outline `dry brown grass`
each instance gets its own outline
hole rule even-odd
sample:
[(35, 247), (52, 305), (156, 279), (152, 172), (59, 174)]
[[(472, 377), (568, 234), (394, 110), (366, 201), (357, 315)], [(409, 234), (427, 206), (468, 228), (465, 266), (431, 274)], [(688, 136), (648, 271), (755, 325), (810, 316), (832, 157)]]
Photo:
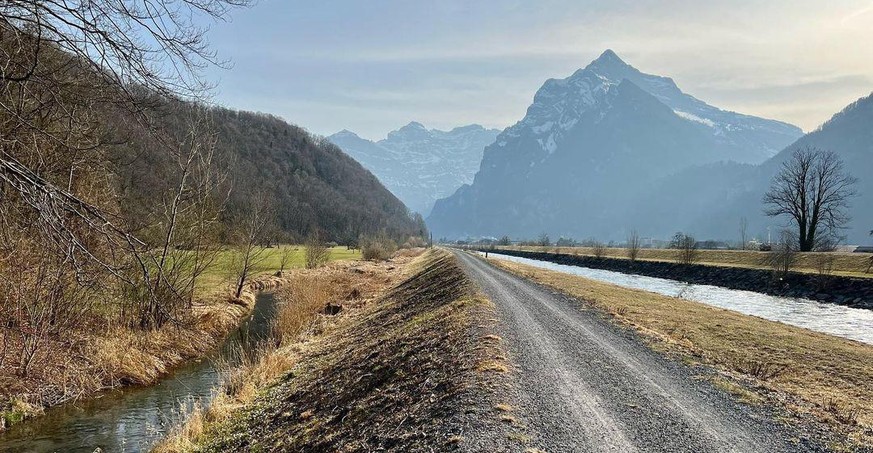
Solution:
[(399, 260), (400, 270), (386, 264), (347, 262), (330, 264), (317, 270), (295, 270), (289, 273), (285, 284), (277, 290), (277, 310), (271, 338), (253, 350), (241, 350), (233, 360), (219, 366), (223, 379), (222, 387), (208, 409), (197, 406), (186, 416), (186, 422), (176, 428), (155, 447), (157, 453), (183, 452), (190, 451), (206, 440), (211, 428), (225, 424), (239, 409), (252, 402), (261, 391), (289, 371), (298, 362), (305, 341), (335, 328), (334, 317), (323, 315), (326, 304), (342, 304), (346, 310), (360, 308), (383, 293), (388, 286), (396, 282), (402, 275), (411, 258)]
[(621, 287), (497, 259), (492, 261), (510, 271), (563, 291), (613, 315), (616, 320), (632, 327), (653, 341), (654, 348), (684, 355), (687, 362), (701, 362), (715, 367), (727, 376), (749, 381), (762, 388), (787, 397), (781, 400), (791, 401), (792, 410), (813, 414), (826, 421), (835, 422), (861, 445), (873, 446), (873, 346), (860, 343), (689, 301)]
[[(493, 313), (488, 302), (472, 295), (466, 277), (445, 251), (430, 251), (410, 264), (397, 267), (398, 259), (384, 264), (367, 263), (362, 266), (379, 266), (391, 270), (385, 282), (394, 285), (384, 296), (349, 313), (344, 309), (329, 333), (312, 338), (301, 351), (301, 360), (286, 377), (263, 393), (224, 426), (207, 426), (208, 442), (198, 447), (206, 451), (226, 451), (267, 449), (289, 451), (375, 451), (389, 445), (396, 451), (418, 451), (434, 445), (435, 438), (454, 445), (465, 441), (458, 433), (446, 429), (446, 417), (464, 414), (458, 398), (482, 398), (489, 408), (498, 402), (483, 397), (493, 386), (478, 386), (502, 375), (495, 373), (476, 373), (476, 365), (487, 359), (502, 356), (491, 342), (479, 342), (488, 333), (478, 328)], [(371, 280), (379, 279), (381, 274), (370, 274), (371, 268), (363, 267), (357, 272)], [(486, 422), (507, 429), (495, 416)], [(399, 283), (396, 276), (409, 276)]]
[[(797, 272), (812, 273), (820, 273), (822, 269), (822, 256), (828, 256), (827, 264), (828, 271), (836, 275), (873, 278), (873, 273), (866, 272), (870, 264), (871, 254), (859, 253), (832, 252), (830, 253), (798, 253), (796, 262), (792, 270)], [(763, 269), (771, 269), (768, 260), (772, 253), (747, 250), (697, 250), (698, 254), (696, 264)], [(577, 255), (597, 256), (599, 252), (604, 257), (627, 259), (628, 253), (627, 249), (621, 248), (606, 248), (602, 250), (589, 247), (562, 247), (511, 246), (499, 248)], [(677, 250), (673, 249), (639, 249), (637, 260), (652, 261), (676, 262)]]
[(304, 332), (316, 315), (321, 312), (330, 301), (332, 296), (330, 283), (324, 276), (314, 275), (308, 276), (295, 276), (286, 287), (282, 288), (279, 293), (279, 301), (273, 327), (273, 335), (283, 344), (293, 341)]

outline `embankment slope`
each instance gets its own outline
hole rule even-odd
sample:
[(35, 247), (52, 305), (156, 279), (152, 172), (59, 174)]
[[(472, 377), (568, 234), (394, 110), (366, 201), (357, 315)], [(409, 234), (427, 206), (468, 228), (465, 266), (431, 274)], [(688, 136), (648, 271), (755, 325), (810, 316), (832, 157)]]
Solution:
[(202, 451), (451, 451), (459, 448), (501, 450), (508, 439), (494, 409), (492, 388), (502, 377), (498, 345), (487, 336), (491, 305), (478, 297), (451, 255), (443, 250), (430, 250), (413, 263), (410, 276), (367, 309), (350, 319), (312, 347), (284, 377), (222, 426), (214, 427)]

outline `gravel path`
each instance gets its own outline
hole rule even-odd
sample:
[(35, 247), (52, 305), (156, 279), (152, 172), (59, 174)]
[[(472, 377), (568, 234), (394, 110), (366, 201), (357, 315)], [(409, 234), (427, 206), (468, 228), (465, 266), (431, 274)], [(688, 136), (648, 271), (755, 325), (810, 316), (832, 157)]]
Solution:
[(574, 300), (490, 265), (478, 257), (455, 251), (466, 273), (497, 306), (501, 324), (500, 333), (518, 373), (516, 395), (511, 395), (531, 439), (530, 445), (550, 453), (577, 451), (608, 452), (690, 451), (783, 452), (818, 451), (807, 442), (795, 443), (798, 436), (772, 421), (764, 411), (739, 404), (707, 382), (696, 377), (688, 367), (666, 359), (646, 347), (634, 333), (617, 327)]

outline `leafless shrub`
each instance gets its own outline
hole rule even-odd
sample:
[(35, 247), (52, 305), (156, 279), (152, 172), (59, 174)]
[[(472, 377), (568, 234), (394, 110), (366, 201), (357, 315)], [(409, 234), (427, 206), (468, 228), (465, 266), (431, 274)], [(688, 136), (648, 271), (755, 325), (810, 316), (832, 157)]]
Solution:
[(274, 214), (272, 202), (268, 197), (262, 194), (254, 196), (248, 208), (248, 212), (242, 213), (233, 221), (234, 229), (231, 236), (235, 251), (231, 268), (235, 282), (234, 297), (239, 298), (253, 273), (257, 272), (266, 257), (265, 250), (261, 245), (265, 240), (270, 228), (274, 221)]
[(307, 269), (314, 269), (322, 266), (327, 263), (329, 259), (330, 251), (327, 245), (321, 237), (320, 233), (316, 231), (308, 239), (306, 243), (305, 258), (305, 264)]
[(76, 281), (76, 267), (71, 261), (69, 255), (43, 244), (20, 241), (11, 255), (6, 256), (0, 272), (0, 311), (2, 322), (0, 329), (3, 353), (0, 357), (0, 365), (15, 369), (18, 376), (28, 376), (35, 358), (43, 354), (65, 354), (64, 349), (68, 339), (62, 336), (76, 326), (89, 312), (92, 307), (92, 301), (83, 296), (97, 285), (95, 281)]
[(860, 414), (860, 408), (849, 407), (842, 404), (831, 398), (824, 402), (824, 410), (831, 414), (837, 422), (845, 425), (854, 426), (858, 425), (858, 418)]
[(278, 252), (280, 260), (279, 261), (280, 266), (279, 273), (282, 274), (289, 265), (295, 249), (288, 245), (281, 245)]
[(836, 257), (832, 254), (827, 252), (820, 252), (815, 254), (813, 258), (815, 266), (817, 273), (820, 277), (827, 277), (833, 275), (833, 269)]
[(637, 260), (641, 246), (641, 239), (637, 230), (631, 230), (628, 236), (627, 241), (627, 255), (630, 261), (634, 262)]
[(696, 263), (700, 257), (700, 252), (698, 249), (696, 239), (692, 236), (685, 234), (681, 232), (677, 232), (673, 237), (671, 244), (671, 248), (678, 250), (677, 258), (677, 262), (686, 265), (690, 265)]
[(789, 369), (788, 365), (754, 360), (739, 360), (732, 365), (734, 369), (742, 373), (760, 380), (770, 380), (782, 375)]
[(360, 240), (362, 256), (365, 260), (376, 261), (382, 261), (390, 259), (396, 250), (397, 248), (393, 240), (383, 235), (372, 237), (365, 237)]
[(777, 276), (783, 277), (789, 273), (796, 263), (797, 259), (798, 246), (798, 242), (794, 233), (790, 230), (785, 229), (781, 231), (778, 243), (774, 244), (772, 250), (768, 255), (767, 260), (769, 265)]
[(594, 241), (591, 246), (592, 252), (594, 256), (598, 259), (602, 259), (606, 254), (606, 248), (605, 244), (599, 241)]

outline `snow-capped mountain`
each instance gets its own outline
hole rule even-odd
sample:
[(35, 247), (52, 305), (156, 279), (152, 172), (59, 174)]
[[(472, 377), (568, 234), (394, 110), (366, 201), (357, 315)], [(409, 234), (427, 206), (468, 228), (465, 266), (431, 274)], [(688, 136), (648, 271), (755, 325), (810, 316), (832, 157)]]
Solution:
[(730, 155), (723, 156), (723, 160), (728, 160), (740, 163), (758, 164), (775, 155), (787, 145), (803, 135), (802, 129), (780, 121), (770, 120), (723, 110), (712, 106), (692, 96), (682, 92), (671, 78), (645, 74), (621, 60), (613, 51), (608, 50), (582, 71), (590, 71), (613, 83), (617, 83), (625, 79), (631, 81), (669, 107), (680, 117), (707, 126), (716, 140), (725, 144), (732, 150)]
[(758, 164), (773, 156), (789, 144), (803, 135), (803, 131), (795, 126), (782, 122), (721, 110), (682, 92), (671, 78), (645, 74), (623, 61), (611, 50), (607, 50), (596, 60), (566, 79), (549, 79), (537, 93), (523, 120), (508, 130), (498, 143), (502, 143), (526, 133), (534, 135), (544, 151), (552, 153), (563, 136), (576, 125), (585, 114), (592, 111), (602, 112), (609, 107), (610, 94), (626, 79), (671, 109), (674, 114), (680, 118), (703, 128), (723, 153), (706, 156), (704, 160), (719, 160)]
[(418, 122), (412, 122), (397, 130), (389, 133), (387, 138), (375, 142), (364, 139), (352, 132), (344, 130), (327, 138), (378, 177), (380, 181), (413, 211), (427, 215), (436, 200), (449, 195), (462, 185), (471, 183), (480, 163), (484, 148), (493, 142), (499, 131), (476, 125), (458, 127), (448, 131), (428, 129)]
[(668, 78), (644, 74), (624, 62), (612, 51), (606, 51), (597, 60), (564, 79), (549, 79), (538, 91), (524, 118), (500, 134), (493, 145), (486, 148), (481, 165), (472, 185), (460, 188), (453, 196), (437, 202), (427, 223), (437, 235), (514, 235), (532, 237), (542, 232), (580, 237), (615, 229), (615, 225), (605, 226), (620, 208), (648, 189), (657, 180), (690, 166), (725, 161), (760, 163), (803, 135), (801, 129), (783, 123), (720, 110), (685, 94)]

